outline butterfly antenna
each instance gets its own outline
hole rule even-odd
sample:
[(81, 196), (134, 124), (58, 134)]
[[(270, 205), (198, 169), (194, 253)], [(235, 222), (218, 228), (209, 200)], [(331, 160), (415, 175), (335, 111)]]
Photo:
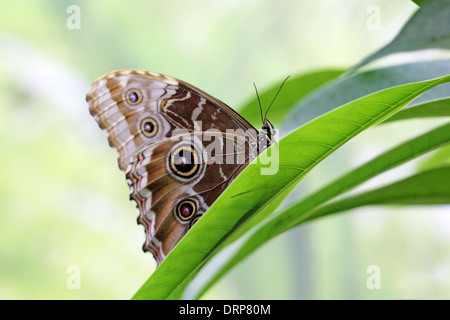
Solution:
[(282, 88), (284, 84), (288, 79), (290, 76), (289, 74), (282, 83), (276, 94), (266, 111), (264, 116), (263, 123), (265, 122), (267, 118), (267, 114), (270, 108), (277, 97)]
[(259, 105), (260, 110), (260, 114), (262, 123), (264, 123), (263, 116), (263, 114), (261, 113), (263, 113), (260, 99), (257, 88), (255, 84), (256, 83), (253, 83), (256, 93)]

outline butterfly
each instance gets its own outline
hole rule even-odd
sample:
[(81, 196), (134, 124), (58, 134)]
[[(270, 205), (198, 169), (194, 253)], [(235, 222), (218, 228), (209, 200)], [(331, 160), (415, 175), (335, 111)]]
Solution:
[(273, 125), (264, 117), (261, 131), (256, 130), (252, 125), (229, 106), (192, 85), (181, 80), (162, 74), (139, 70), (120, 70), (105, 74), (91, 84), (86, 97), (90, 112), (99, 125), (107, 134), (109, 145), (118, 152), (118, 166), (125, 174), (130, 190), (130, 200), (134, 201), (139, 211), (137, 222), (144, 227), (146, 236), (142, 250), (152, 252), (158, 266), (175, 246), (237, 176), (257, 155), (272, 144), (275, 132)]

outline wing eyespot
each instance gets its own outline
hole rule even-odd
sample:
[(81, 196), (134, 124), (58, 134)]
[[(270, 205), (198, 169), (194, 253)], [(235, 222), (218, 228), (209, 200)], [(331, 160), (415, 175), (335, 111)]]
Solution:
[(198, 214), (194, 216), (193, 216), (191, 220), (189, 225), (189, 229), (192, 228), (195, 223), (201, 218), (202, 214)]
[(141, 133), (146, 137), (150, 138), (155, 136), (157, 134), (159, 126), (156, 120), (150, 117), (146, 118), (141, 121), (140, 128)]
[(178, 203), (178, 204), (175, 209), (176, 217), (182, 222), (189, 222), (194, 215), (196, 214), (197, 210), (197, 205), (194, 200), (189, 199), (185, 199)]
[(168, 166), (171, 173), (178, 177), (186, 180), (194, 177), (199, 171), (201, 165), (200, 156), (193, 144), (182, 144), (176, 146), (170, 151), (168, 159)]
[(142, 92), (138, 89), (134, 88), (127, 90), (125, 94), (125, 99), (128, 104), (132, 106), (134, 106), (142, 102), (143, 98)]

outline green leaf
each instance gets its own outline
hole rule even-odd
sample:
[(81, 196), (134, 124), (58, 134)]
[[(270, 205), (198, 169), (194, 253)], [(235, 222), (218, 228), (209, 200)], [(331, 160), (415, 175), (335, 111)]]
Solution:
[(393, 53), (412, 51), (434, 48), (450, 49), (450, 0), (434, 0), (432, 1), (419, 1), (420, 7), (406, 24), (395, 38), (387, 45), (365, 59), (349, 70), (348, 73), (354, 72), (357, 69), (375, 60)]
[[(396, 66), (383, 68), (354, 74), (346, 78), (340, 78), (325, 85), (306, 97), (297, 105), (292, 110), (287, 117), (282, 128), (286, 133), (309, 121), (342, 105), (366, 95), (370, 94), (383, 89), (408, 83), (422, 81), (429, 79), (440, 77), (450, 74), (450, 59), (406, 64)], [(418, 104), (433, 100), (450, 97), (450, 84), (446, 84), (435, 88), (427, 92), (417, 99), (414, 100), (413, 104)]]
[[(285, 83), (272, 108), (268, 115), (268, 117), (273, 124), (283, 121), (290, 110), (294, 106), (303, 98), (308, 94), (327, 82), (337, 77), (344, 72), (341, 70), (322, 70), (305, 74), (301, 74), (291, 78)], [(256, 127), (262, 126), (259, 105), (256, 95), (248, 101), (239, 109), (239, 113), (248, 121)], [(263, 110), (263, 114), (276, 94), (282, 82), (281, 80), (280, 82), (267, 89), (260, 93), (260, 98)]]
[(363, 206), (372, 205), (385, 205), (389, 204), (412, 205), (425, 205), (446, 204), (450, 204), (450, 190), (449, 186), (450, 176), (450, 167), (441, 167), (424, 171), (400, 181), (372, 190), (349, 197), (326, 205), (318, 209), (314, 214), (314, 218), (322, 217), (330, 214), (344, 211)]
[[(316, 202), (316, 207), (337, 196), (357, 186), (375, 176), (415, 158), (438, 148), (443, 148), (449, 145), (450, 141), (450, 123), (448, 123), (403, 143), (384, 153), (372, 160), (353, 170), (342, 177), (316, 193), (305, 201)], [(313, 212), (307, 216), (303, 216), (291, 223), (295, 226), (303, 222), (314, 219), (321, 216)], [(293, 204), (292, 208), (297, 206)]]
[(382, 154), (348, 173), (302, 200), (294, 204), (258, 226), (246, 234), (227, 249), (217, 255), (192, 282), (188, 298), (193, 298), (199, 296), (233, 266), (243, 259), (266, 242), (280, 234), (300, 224), (318, 217), (315, 213), (314, 209), (323, 204), (379, 174), (444, 145), (450, 143), (450, 122), (420, 136), (405, 142)]
[(445, 165), (450, 166), (450, 145), (441, 148), (434, 153), (434, 154), (420, 162), (417, 167), (417, 170), (423, 171), (432, 168)]
[[(390, 116), (419, 95), (439, 84), (450, 81), (450, 75), (441, 78), (390, 88), (354, 101), (318, 118), (299, 128), (265, 151), (236, 178), (205, 214), (183, 238), (135, 295), (133, 299), (179, 299), (188, 283), (199, 270), (201, 266), (225, 244), (239, 237), (247, 229), (252, 227), (272, 213), (302, 178), (315, 166), (349, 140), (361, 132)], [(270, 152), (273, 156), (278, 148), (280, 153), (278, 163), (275, 162), (276, 157), (272, 157), (272, 168), (277, 170), (275, 174), (263, 176), (262, 171), (268, 167), (257, 161), (265, 158)]]
[(445, 99), (441, 99), (428, 102), (408, 108), (403, 109), (396, 114), (389, 118), (385, 121), (383, 123), (408, 119), (412, 119), (430, 117), (446, 117), (450, 116), (450, 98)]
[(421, 6), (428, 1), (430, 0), (412, 0), (416, 5)]

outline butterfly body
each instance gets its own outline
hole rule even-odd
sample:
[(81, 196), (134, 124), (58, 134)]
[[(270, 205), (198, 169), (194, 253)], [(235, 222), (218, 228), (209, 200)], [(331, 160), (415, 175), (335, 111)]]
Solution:
[(144, 226), (146, 237), (143, 250), (152, 252), (158, 265), (192, 226), (207, 210), (233, 180), (255, 157), (259, 153), (271, 143), (273, 126), (267, 120), (260, 132), (226, 104), (195, 87), (183, 81), (161, 74), (139, 70), (121, 70), (106, 74), (95, 81), (90, 87), (86, 98), (92, 115), (100, 126), (107, 134), (110, 146), (117, 151), (119, 168), (125, 173), (130, 190), (130, 199), (135, 201), (139, 210), (138, 223)]

